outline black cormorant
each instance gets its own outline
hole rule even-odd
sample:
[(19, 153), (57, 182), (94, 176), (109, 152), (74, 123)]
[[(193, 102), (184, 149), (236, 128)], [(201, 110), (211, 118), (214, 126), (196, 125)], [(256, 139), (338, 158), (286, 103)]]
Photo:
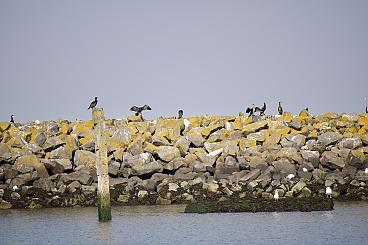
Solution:
[(253, 103), (252, 106), (253, 107), (249, 107), (246, 109), (246, 113), (250, 113), (249, 114), (248, 116), (252, 116), (254, 112), (254, 107), (255, 107)]
[(150, 106), (146, 105), (142, 106), (144, 107), (139, 107), (135, 106), (131, 107), (131, 109), (129, 110), (136, 112), (135, 115), (137, 116), (141, 114), (143, 110), (151, 110)]
[(91, 102), (91, 103), (88, 109), (92, 109), (92, 108), (96, 107), (98, 100), (97, 102), (97, 97), (95, 97), (95, 100)]
[(183, 110), (179, 110), (178, 113), (178, 119), (181, 119), (183, 115)]
[(266, 103), (264, 102), (263, 106), (261, 108), (257, 107), (255, 107), (254, 112), (260, 112), (260, 115), (264, 115), (265, 109), (266, 111)]
[(279, 115), (282, 115), (283, 113), (283, 109), (281, 105), (281, 102), (279, 102), (278, 107), (278, 111)]

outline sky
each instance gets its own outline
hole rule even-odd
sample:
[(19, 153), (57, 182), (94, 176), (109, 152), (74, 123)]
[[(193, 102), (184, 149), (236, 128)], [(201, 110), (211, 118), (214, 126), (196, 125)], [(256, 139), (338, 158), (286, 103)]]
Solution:
[(184, 116), (207, 115), (237, 115), (253, 103), (260, 106), (266, 101), (267, 105), (266, 114), (277, 114), (277, 101), (282, 101), (285, 111), (296, 113), (306, 106), (314, 114), (330, 111), (339, 112), (363, 112), (365, 105), (364, 97), (368, 97), (368, 0), (255, 1), (237, 0), (225, 1), (207, 0), (105, 1), (70, 0), (62, 1), (10, 1), (0, 0), (0, 121), (8, 121), (11, 114), (15, 114), (17, 121), (61, 119), (91, 119), (91, 112), (86, 109), (95, 96), (99, 97), (98, 107), (103, 107), (107, 118), (121, 118), (132, 114), (130, 106), (149, 104), (153, 110), (143, 114), (145, 118), (176, 116), (179, 109), (184, 110)]

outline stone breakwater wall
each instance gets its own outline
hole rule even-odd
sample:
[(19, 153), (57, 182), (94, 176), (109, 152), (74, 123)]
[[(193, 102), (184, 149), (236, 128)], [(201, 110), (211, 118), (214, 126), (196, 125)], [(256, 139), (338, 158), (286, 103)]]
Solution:
[[(106, 129), (105, 133), (108, 151), (111, 201), (115, 205), (187, 203), (206, 200), (222, 201), (252, 197), (272, 198), (277, 189), (280, 197), (313, 197), (324, 196), (326, 187), (331, 187), (333, 198), (368, 200), (368, 173), (364, 172), (368, 165), (368, 114), (345, 114), (327, 113), (313, 117), (303, 110), (298, 116), (286, 113), (280, 116), (213, 116), (191, 117), (184, 119), (167, 119), (159, 118), (153, 121), (144, 121), (134, 116), (119, 120), (106, 120)], [(0, 208), (24, 208), (82, 206), (96, 205), (96, 195), (97, 179), (95, 165), (93, 121), (73, 122), (59, 120), (38, 123), (32, 122), (21, 124), (0, 123)]]

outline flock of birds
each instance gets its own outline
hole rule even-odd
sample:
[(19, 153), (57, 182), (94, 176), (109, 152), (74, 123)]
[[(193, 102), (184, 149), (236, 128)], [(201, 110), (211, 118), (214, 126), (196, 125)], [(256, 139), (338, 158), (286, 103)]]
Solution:
[[(260, 116), (265, 115), (265, 112), (267, 108), (266, 103), (264, 102), (262, 107), (255, 106), (255, 104), (253, 104), (244, 111), (249, 114), (247, 115), (250, 116), (254, 115), (258, 112)], [(142, 116), (142, 112), (146, 110), (152, 110), (150, 106), (146, 105), (140, 107), (138, 106), (132, 106), (129, 110), (135, 112), (136, 117), (137, 116)], [(98, 102), (98, 97), (94, 97), (96, 98), (91, 102), (89, 108), (88, 106), (88, 110), (96, 107)], [(279, 100), (277, 109), (279, 115), (283, 115), (284, 110)], [(178, 113), (177, 119), (181, 119), (183, 116), (183, 110), (179, 110)], [(11, 115), (10, 118), (10, 122), (14, 124), (15, 123), (14, 116), (15, 115)], [(367, 114), (368, 112), (368, 105), (366, 102), (365, 111)], [(308, 107), (304, 109), (305, 111), (309, 112), (309, 108)], [(364, 98), (365, 101), (367, 101), (367, 98)]]
[[(259, 113), (259, 115), (264, 115), (265, 112), (267, 107), (266, 108), (266, 103), (264, 102), (262, 107), (258, 107), (253, 104), (251, 105), (253, 106), (246, 108), (246, 113), (250, 116), (254, 115), (255, 113)], [(137, 116), (142, 116), (142, 112), (146, 110), (151, 110), (151, 106), (145, 105), (140, 107), (138, 106), (132, 106), (129, 110), (135, 112), (136, 117)], [(94, 97), (96, 98), (91, 102), (89, 108), (88, 106), (88, 110), (96, 107), (98, 102), (98, 97)], [(332, 191), (331, 187), (326, 187), (325, 193), (330, 199), (332, 196)], [(282, 115), (284, 111), (280, 101), (279, 103), (278, 101), (278, 111), (279, 115)], [(279, 200), (279, 194), (277, 189), (276, 189), (273, 197), (276, 202)], [(179, 110), (178, 113), (178, 117), (176, 118), (181, 119), (183, 116), (183, 110)], [(289, 174), (289, 175), (285, 177), (289, 180), (290, 180), (296, 176), (293, 174)], [(15, 123), (14, 116), (15, 115), (11, 115), (10, 120), (10, 122), (14, 124)], [(368, 113), (368, 107), (366, 104), (365, 112)], [(365, 174), (368, 174), (368, 168), (365, 168)], [(309, 171), (305, 168), (303, 168), (303, 171)], [(304, 109), (308, 112), (308, 107)]]

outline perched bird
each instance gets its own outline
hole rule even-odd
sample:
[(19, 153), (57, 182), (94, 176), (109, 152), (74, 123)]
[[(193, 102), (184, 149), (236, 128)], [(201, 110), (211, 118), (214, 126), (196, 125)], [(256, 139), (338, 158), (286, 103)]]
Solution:
[(282, 115), (283, 113), (283, 109), (281, 105), (281, 103), (279, 100), (278, 105), (278, 111), (279, 115)]
[(331, 198), (332, 193), (332, 189), (330, 187), (326, 187), (326, 195)]
[(178, 119), (181, 119), (183, 115), (183, 110), (179, 110), (178, 113)]
[(139, 107), (135, 106), (131, 107), (131, 109), (129, 110), (136, 112), (135, 115), (137, 116), (141, 114), (143, 110), (151, 110), (150, 106), (146, 105), (142, 106), (144, 107)]
[(307, 168), (304, 167), (302, 170), (304, 172), (308, 172)]
[(274, 196), (273, 196), (275, 201), (278, 202), (279, 198), (278, 190), (275, 190), (275, 192)]
[(11, 114), (10, 119), (11, 117), (10, 122), (14, 124), (15, 123), (14, 119), (14, 115), (12, 115)]
[(266, 103), (264, 102), (263, 106), (261, 108), (257, 107), (255, 107), (254, 112), (258, 112), (261, 114), (259, 115), (264, 115), (264, 113), (266, 109)]
[(13, 191), (17, 191), (19, 189), (17, 185), (14, 185), (12, 188)]
[(89, 106), (88, 110), (90, 109), (94, 109), (92, 108), (96, 107), (98, 100), (97, 102), (97, 97), (95, 97), (95, 100), (91, 102), (90, 106)]
[(246, 110), (247, 111), (245, 112), (250, 114), (247, 116), (252, 116), (254, 113), (254, 109), (255, 105), (253, 103), (252, 106), (247, 108)]

